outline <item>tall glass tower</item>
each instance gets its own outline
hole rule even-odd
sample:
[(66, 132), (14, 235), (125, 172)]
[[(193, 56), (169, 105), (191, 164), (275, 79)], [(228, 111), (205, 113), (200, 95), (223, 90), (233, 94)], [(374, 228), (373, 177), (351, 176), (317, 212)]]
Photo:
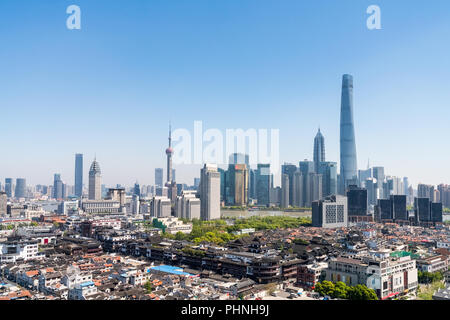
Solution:
[(341, 108), (340, 131), (340, 193), (345, 195), (348, 185), (354, 183), (357, 179), (357, 159), (353, 113), (353, 77), (346, 73), (343, 77), (342, 85)]
[(82, 197), (83, 187), (83, 154), (76, 154), (75, 157), (75, 195), (80, 198)]
[(325, 145), (324, 138), (320, 131), (320, 127), (314, 141), (314, 154), (313, 156), (315, 173), (319, 173), (319, 169), (320, 163), (325, 161)]

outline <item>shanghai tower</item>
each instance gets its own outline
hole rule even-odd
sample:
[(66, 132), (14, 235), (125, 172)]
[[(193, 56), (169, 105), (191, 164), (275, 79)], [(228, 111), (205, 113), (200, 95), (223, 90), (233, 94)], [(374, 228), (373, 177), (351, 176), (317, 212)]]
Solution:
[(355, 136), (353, 117), (353, 76), (346, 74), (343, 77), (342, 85), (341, 108), (340, 131), (340, 193), (344, 195), (349, 184), (356, 183), (357, 175), (357, 160)]

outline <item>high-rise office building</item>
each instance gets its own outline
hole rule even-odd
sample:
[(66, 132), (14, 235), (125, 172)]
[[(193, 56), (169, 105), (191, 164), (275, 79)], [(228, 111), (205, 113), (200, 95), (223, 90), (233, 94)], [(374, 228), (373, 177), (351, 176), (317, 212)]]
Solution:
[(257, 204), (260, 206), (268, 206), (270, 203), (270, 189), (273, 188), (273, 176), (270, 171), (270, 164), (257, 164), (257, 170), (255, 170), (255, 184)]
[(289, 198), (290, 190), (290, 180), (288, 174), (282, 174), (281, 180), (282, 178), (281, 185), (281, 202), (280, 204), (281, 208), (288, 208), (290, 204), (290, 196)]
[(257, 199), (256, 190), (257, 184), (256, 186), (257, 170), (255, 170), (249, 169), (249, 199)]
[(227, 204), (237, 206), (247, 206), (248, 202), (249, 172), (246, 164), (229, 164), (229, 165), (226, 177), (227, 188)]
[(384, 171), (384, 167), (373, 167), (372, 170), (372, 175), (375, 180), (376, 178), (376, 186), (375, 184), (377, 199), (386, 199), (389, 197), (385, 197), (384, 187), (385, 175)]
[[(227, 180), (228, 172), (225, 170), (221, 168), (218, 168), (218, 171), (220, 175), (220, 200), (226, 202), (227, 202), (228, 188), (228, 184)], [(200, 181), (202, 179), (199, 179), (199, 183)], [(200, 187), (197, 187), (197, 191), (198, 189)]]
[(26, 179), (22, 178), (18, 178), (16, 179), (15, 194), (15, 198), (17, 199), (22, 198), (26, 198), (27, 196), (27, 190), (26, 183)]
[(302, 200), (301, 207), (311, 207), (311, 203), (314, 201), (321, 200), (322, 198), (323, 191), (322, 174), (317, 174), (314, 167), (314, 162), (306, 160), (299, 162), (299, 170), (301, 173), (303, 178), (302, 193)]
[(418, 198), (427, 198), (431, 201), (435, 200), (434, 199), (434, 190), (435, 190), (433, 185), (430, 185), (420, 184), (419, 183), (417, 192), (418, 194)]
[(155, 186), (159, 187), (163, 187), (163, 168), (156, 168), (155, 171)]
[(310, 173), (307, 178), (306, 188), (308, 188), (307, 196), (306, 201), (304, 204), (304, 207), (311, 207), (312, 202), (315, 201), (321, 200), (323, 199), (322, 194), (323, 187), (322, 186), (322, 175), (314, 173)]
[(207, 221), (216, 219), (220, 219), (220, 174), (218, 171), (217, 165), (205, 164), (201, 171), (201, 179), (199, 189), (199, 194), (201, 203), (200, 207), (201, 213), (200, 211), (201, 220)]
[(133, 190), (133, 195), (135, 195), (139, 197), (141, 197), (141, 191), (139, 183), (136, 180), (136, 184), (135, 182)]
[(323, 136), (319, 128), (318, 132), (314, 140), (313, 161), (314, 161), (315, 171), (317, 174), (319, 171), (319, 167), (321, 162), (325, 162), (325, 141)]
[(368, 202), (367, 189), (360, 188), (355, 185), (350, 185), (347, 190), (348, 207), (348, 216), (366, 216), (368, 211)]
[(427, 197), (422, 197), (424, 198), (419, 197), (414, 199), (414, 207), (415, 219), (416, 223), (423, 222), (430, 222), (431, 220), (430, 205), (430, 199)]
[(373, 169), (369, 168), (365, 170), (358, 170), (358, 178), (359, 186), (364, 188), (366, 180), (372, 177), (372, 170)]
[(89, 172), (89, 185), (88, 196), (89, 200), (101, 200), (102, 198), (101, 177), (101, 172), (100, 167), (98, 162), (97, 162), (95, 158), (91, 165)]
[(301, 171), (297, 171), (294, 173), (293, 184), (293, 199), (292, 203), (294, 207), (300, 207), (304, 206), (303, 192), (304, 184), (304, 179), (302, 174)]
[(341, 110), (340, 135), (340, 165), (341, 187), (340, 185), (341, 194), (344, 193), (348, 185), (354, 183), (357, 178), (357, 159), (354, 124), (353, 117), (353, 79), (352, 75), (344, 74), (342, 82)]
[(53, 198), (58, 200), (62, 200), (64, 191), (63, 188), (63, 182), (61, 179), (61, 175), (59, 174), (54, 174), (53, 194)]
[(440, 192), (441, 203), (443, 204), (443, 207), (450, 208), (450, 187), (449, 185), (441, 184), (437, 187)]
[(375, 207), (375, 215), (376, 221), (381, 222), (381, 221), (386, 220), (393, 221), (394, 218), (392, 210), (393, 210), (392, 205), (391, 199), (379, 199), (377, 200), (377, 204)]
[(322, 191), (323, 197), (326, 197), (337, 194), (337, 163), (335, 162), (321, 162), (319, 165), (319, 169), (318, 173), (322, 175), (322, 187), (323, 187)]
[(392, 209), (392, 215), (394, 219), (396, 222), (401, 221), (408, 221), (409, 219), (408, 210), (407, 212), (406, 196), (404, 195), (391, 195), (390, 198)]
[(431, 219), (433, 222), (437, 222), (442, 223), (443, 221), (443, 207), (442, 203), (439, 203), (433, 202), (431, 203), (430, 204), (431, 215)]
[(367, 189), (368, 203), (369, 206), (375, 206), (377, 202), (377, 196), (376, 179), (374, 178), (367, 178), (364, 184), (366, 189)]
[[(293, 197), (294, 190), (293, 186), (294, 176), (295, 172), (299, 169), (295, 165), (286, 163), (282, 166), (282, 174), (286, 174), (287, 176), (287, 182), (289, 186), (287, 197), (288, 201), (288, 207), (289, 205), (293, 206), (293, 202), (294, 196)], [(313, 167), (313, 163), (311, 161), (311, 163)], [(282, 188), (283, 190), (283, 185)]]
[(176, 217), (190, 220), (195, 219), (201, 219), (201, 199), (197, 198), (195, 192), (191, 191), (183, 191), (181, 195), (177, 197), (177, 201), (175, 207), (175, 215)]
[(81, 198), (83, 194), (83, 154), (76, 154), (75, 157), (75, 196), (79, 198)]
[(11, 178), (5, 178), (5, 192), (8, 198), (12, 198), (13, 196), (13, 179)]
[(0, 217), (3, 216), (5, 216), (7, 213), (7, 194), (4, 192), (0, 192)]
[(403, 187), (404, 189), (403, 194), (407, 196), (409, 195), (409, 181), (407, 177), (404, 177), (403, 180)]

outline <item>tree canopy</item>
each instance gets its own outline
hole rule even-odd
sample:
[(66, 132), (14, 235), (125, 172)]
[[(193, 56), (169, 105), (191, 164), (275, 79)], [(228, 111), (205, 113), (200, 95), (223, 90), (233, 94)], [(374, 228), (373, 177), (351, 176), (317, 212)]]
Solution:
[(336, 298), (352, 300), (379, 300), (374, 290), (369, 288), (365, 285), (349, 286), (342, 282), (337, 282), (336, 284), (330, 281), (324, 281), (320, 283), (317, 283), (314, 290), (322, 296), (329, 296), (333, 298)]

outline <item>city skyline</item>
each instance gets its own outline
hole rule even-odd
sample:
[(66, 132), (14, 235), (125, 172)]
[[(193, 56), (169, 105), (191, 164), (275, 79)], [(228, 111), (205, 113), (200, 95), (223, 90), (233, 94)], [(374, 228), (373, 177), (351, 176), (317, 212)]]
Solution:
[[(437, 0), (432, 7), (417, 2), (406, 14), (403, 9), (409, 2), (378, 1), (383, 13), (383, 30), (369, 31), (365, 25), (367, 1), (331, 3), (325, 11), (319, 5), (286, 1), (284, 8), (272, 0), (257, 6), (251, 1), (209, 5), (204, 1), (188, 5), (178, 1), (119, 7), (104, 1), (93, 3), (78, 1), (84, 18), (81, 31), (70, 31), (65, 28), (65, 3), (27, 4), (28, 11), (23, 11), (23, 1), (1, 1), (0, 19), (9, 29), (0, 29), (0, 37), (6, 44), (0, 64), (3, 76), (0, 81), (5, 93), (0, 97), (4, 112), (4, 131), (12, 133), (3, 143), (7, 156), (0, 159), (0, 178), (26, 178), (28, 184), (52, 184), (54, 173), (59, 172), (63, 181), (74, 185), (73, 156), (78, 151), (85, 156), (84, 178), (95, 153), (102, 166), (104, 184), (133, 185), (137, 178), (143, 184), (154, 184), (154, 168), (164, 168), (166, 159), (161, 151), (167, 147), (167, 121), (172, 120), (173, 128), (185, 128), (192, 131), (194, 120), (202, 120), (207, 128), (218, 128), (223, 132), (228, 128), (280, 128), (280, 162), (296, 163), (306, 158), (313, 160), (312, 142), (319, 125), (326, 141), (328, 161), (339, 161), (339, 131), (340, 77), (347, 72), (355, 77), (354, 114), (359, 169), (365, 168), (369, 157), (373, 166), (384, 166), (387, 174), (409, 178), (411, 185), (449, 183), (450, 177), (446, 165), (450, 152), (441, 146), (440, 137), (445, 136), (449, 109), (450, 94), (446, 88), (448, 76), (447, 42), (441, 41), (450, 29), (447, 20), (448, 2)], [(178, 182), (191, 183), (199, 174), (201, 166), (175, 166)], [(43, 22), (35, 26), (29, 12), (42, 18)], [(414, 13), (421, 13), (421, 23), (417, 24)], [(280, 185), (280, 175), (274, 178), (275, 185)], [(112, 33), (111, 24), (119, 27)], [(61, 121), (62, 116), (71, 121)]]

